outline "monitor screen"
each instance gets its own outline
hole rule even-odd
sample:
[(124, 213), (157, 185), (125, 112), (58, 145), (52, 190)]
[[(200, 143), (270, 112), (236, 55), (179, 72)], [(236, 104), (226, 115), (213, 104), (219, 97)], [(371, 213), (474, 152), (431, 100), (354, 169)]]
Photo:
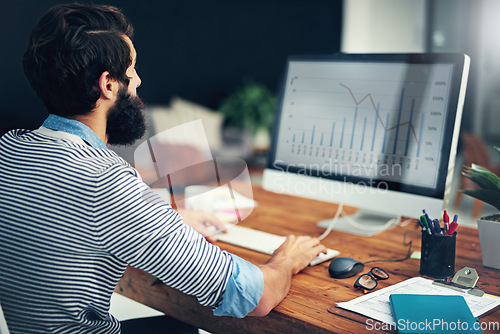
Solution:
[(269, 162), (264, 174), (264, 189), (355, 206), (369, 211), (399, 216), (418, 217), (423, 209), (439, 213), (446, 201), (452, 174), (469, 66), (468, 56), (453, 54), (339, 54), (325, 57), (289, 57), (281, 96), (277, 106)]

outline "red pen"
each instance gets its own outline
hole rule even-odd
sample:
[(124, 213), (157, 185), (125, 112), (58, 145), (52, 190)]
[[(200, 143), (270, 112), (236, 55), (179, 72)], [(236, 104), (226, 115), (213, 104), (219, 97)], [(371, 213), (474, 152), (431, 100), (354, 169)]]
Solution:
[(449, 227), (449, 217), (446, 210), (444, 210), (443, 217), (444, 226), (445, 234), (447, 234)]
[(448, 235), (452, 235), (455, 231), (458, 225), (457, 221), (458, 219), (458, 215), (455, 215), (453, 221), (449, 224), (449, 228), (447, 234)]

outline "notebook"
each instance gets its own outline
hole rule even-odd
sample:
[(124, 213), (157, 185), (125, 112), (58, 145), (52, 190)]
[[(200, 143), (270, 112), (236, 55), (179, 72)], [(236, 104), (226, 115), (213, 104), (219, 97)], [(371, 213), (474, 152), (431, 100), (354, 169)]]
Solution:
[(399, 333), (448, 333), (453, 334), (478, 333), (482, 333), (480, 329), (478, 319), (473, 316), (471, 311), (463, 296), (401, 294), (391, 294), (389, 297), (391, 308), (396, 324)]

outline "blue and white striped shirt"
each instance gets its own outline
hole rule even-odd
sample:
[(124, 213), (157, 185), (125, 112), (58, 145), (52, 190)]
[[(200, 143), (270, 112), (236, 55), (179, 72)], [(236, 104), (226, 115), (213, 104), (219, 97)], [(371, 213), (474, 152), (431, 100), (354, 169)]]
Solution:
[(109, 312), (110, 296), (128, 264), (151, 273), (170, 286), (197, 297), (200, 303), (214, 307), (214, 314), (242, 317), (255, 308), (263, 292), (263, 277), (259, 268), (209, 243), (198, 233), (182, 222), (182, 217), (164, 202), (145, 198), (148, 188), (141, 180), (136, 170), (112, 151), (87, 127), (79, 122), (51, 115), (38, 131), (13, 130), (0, 139), (0, 301), (11, 333), (120, 333), (119, 323)]

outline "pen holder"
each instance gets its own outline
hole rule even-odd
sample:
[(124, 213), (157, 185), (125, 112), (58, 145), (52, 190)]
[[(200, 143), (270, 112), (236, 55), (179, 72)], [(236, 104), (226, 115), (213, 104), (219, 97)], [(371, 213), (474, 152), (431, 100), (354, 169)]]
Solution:
[(420, 269), (420, 274), (423, 275), (434, 278), (442, 278), (454, 276), (455, 263), (456, 231), (451, 235), (443, 235), (429, 234), (423, 231), (422, 232), (421, 248)]

